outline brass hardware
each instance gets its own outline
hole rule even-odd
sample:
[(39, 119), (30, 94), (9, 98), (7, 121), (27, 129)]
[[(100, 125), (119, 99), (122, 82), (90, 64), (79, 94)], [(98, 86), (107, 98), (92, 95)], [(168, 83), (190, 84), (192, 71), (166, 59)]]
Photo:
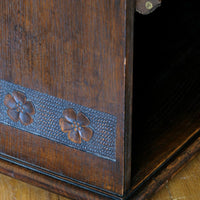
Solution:
[(153, 6), (152, 2), (149, 1), (148, 0), (145, 4), (146, 9), (150, 10), (154, 7)]

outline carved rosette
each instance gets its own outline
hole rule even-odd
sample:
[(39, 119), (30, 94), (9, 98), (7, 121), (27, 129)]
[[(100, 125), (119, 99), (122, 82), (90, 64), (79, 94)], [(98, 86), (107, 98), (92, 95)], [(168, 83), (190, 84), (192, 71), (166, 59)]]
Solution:
[(80, 111), (77, 115), (76, 113), (73, 109), (69, 108), (64, 110), (63, 113), (64, 118), (60, 118), (59, 122), (62, 132), (67, 133), (68, 133), (68, 139), (73, 142), (79, 144), (83, 141), (82, 140), (89, 142), (93, 135), (93, 131), (88, 126), (90, 123), (89, 119), (81, 112)]
[(24, 93), (18, 91), (14, 91), (12, 94), (8, 94), (5, 96), (4, 103), (7, 108), (8, 108), (7, 113), (10, 118), (15, 122), (16, 122), (20, 120), (21, 123), (26, 126), (32, 123), (33, 121), (32, 117), (30, 116), (35, 114), (35, 110), (34, 106), (31, 101), (27, 101), (27, 99)]

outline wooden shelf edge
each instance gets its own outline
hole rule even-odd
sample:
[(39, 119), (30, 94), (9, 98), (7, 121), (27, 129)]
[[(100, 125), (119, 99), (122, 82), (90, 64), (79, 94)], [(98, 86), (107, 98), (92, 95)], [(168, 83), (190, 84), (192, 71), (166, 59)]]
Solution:
[(148, 199), (158, 190), (163, 187), (166, 182), (171, 178), (190, 160), (195, 156), (200, 149), (200, 143), (199, 130), (197, 130), (193, 133), (194, 137), (178, 152), (176, 152), (175, 156), (170, 160), (155, 173), (151, 177), (147, 177), (145, 182), (136, 188), (133, 186), (123, 197), (93, 188), (83, 184), (82, 185), (72, 181), (65, 182), (61, 180), (56, 179), (52, 176), (46, 175), (39, 170), (35, 171), (27, 168), (27, 166), (21, 166), (13, 161), (9, 161), (9, 157), (0, 156), (0, 172), (3, 174), (30, 184), (50, 191), (69, 198), (75, 199), (102, 200), (114, 199), (119, 200), (132, 199), (143, 200)]
[(172, 178), (186, 165), (186, 163), (194, 158), (200, 150), (200, 144), (199, 129), (195, 131), (195, 137), (184, 146), (180, 151), (176, 153), (174, 157), (170, 160), (154, 174), (153, 173), (152, 177), (147, 177), (145, 182), (136, 188), (133, 186), (129, 191), (127, 194), (127, 198), (130, 199), (145, 200), (150, 198), (153, 194), (159, 190)]
[(0, 173), (27, 183), (44, 189), (68, 198), (84, 200), (84, 199), (93, 200), (93, 199), (102, 200), (115, 199), (119, 200), (123, 199), (120, 196), (93, 188), (85, 184), (81, 184), (75, 181), (74, 181), (66, 180), (68, 181), (59, 180), (59, 178), (56, 179), (54, 175), (50, 176), (50, 174), (46, 173), (39, 169), (39, 170), (35, 169), (32, 167), (26, 166), (26, 164), (21, 163), (3, 155), (4, 156), (0, 155)]

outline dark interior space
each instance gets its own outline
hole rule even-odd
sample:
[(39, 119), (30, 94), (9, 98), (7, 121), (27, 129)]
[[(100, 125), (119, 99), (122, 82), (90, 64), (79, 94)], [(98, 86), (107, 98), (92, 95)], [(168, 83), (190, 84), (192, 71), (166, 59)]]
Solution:
[(150, 174), (161, 166), (175, 151), (191, 137), (193, 132), (200, 127), (200, 33), (200, 14), (198, 6), (193, 1), (181, 0), (176, 1), (163, 1), (162, 6), (153, 13), (145, 16), (136, 13), (135, 17), (134, 44), (134, 77), (133, 118), (133, 159), (132, 164), (133, 184), (139, 183), (142, 179), (144, 175)]

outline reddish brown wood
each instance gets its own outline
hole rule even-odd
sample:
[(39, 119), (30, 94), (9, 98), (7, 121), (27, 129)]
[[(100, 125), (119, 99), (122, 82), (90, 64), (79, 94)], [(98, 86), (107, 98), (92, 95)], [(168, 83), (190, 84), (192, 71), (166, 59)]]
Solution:
[[(198, 150), (198, 142), (196, 147), (191, 149), (191, 154), (187, 157), (178, 155), (197, 138), (200, 121), (199, 115), (200, 111), (200, 88), (198, 60), (199, 56), (194, 57), (199, 51), (196, 45), (199, 35), (196, 29), (190, 29), (188, 21), (178, 17), (180, 24), (174, 21), (177, 11), (178, 4), (170, 5), (170, 12), (164, 5), (164, 9), (151, 15), (147, 18), (138, 14), (134, 15), (135, 1), (129, 0), (49, 0), (9, 0), (0, 2), (0, 79), (49, 95), (105, 113), (109, 113), (117, 118), (116, 136), (116, 161), (103, 158), (88, 152), (79, 150), (33, 134), (29, 132), (9, 126), (5, 123), (0, 125), (0, 172), (69, 197), (77, 199), (126, 199), (132, 195), (143, 200), (161, 185), (185, 162)], [(89, 143), (95, 134), (89, 125), (92, 120), (83, 112), (74, 112), (74, 108), (63, 108), (57, 121), (63, 133), (75, 144)], [(34, 123), (34, 116), (37, 110), (33, 103), (29, 102), (28, 115), (19, 117), (10, 111), (12, 107), (9, 103), (15, 99), (21, 92), (17, 90), (6, 94), (2, 105), (7, 112), (9, 119), (27, 127)], [(135, 36), (135, 55), (134, 60), (135, 64), (133, 69), (133, 32)], [(195, 32), (187, 35), (181, 34), (186, 30)], [(75, 132), (83, 126), (85, 133)], [(74, 131), (75, 137), (69, 128), (70, 122)], [(18, 112), (21, 113), (22, 106), (18, 106)], [(168, 31), (172, 25), (173, 32)], [(158, 38), (158, 32), (162, 37)], [(21, 101), (22, 105), (27, 102)]]
[[(131, 122), (127, 117), (131, 111), (131, 105), (128, 105), (125, 111), (125, 96), (129, 98), (126, 94), (126, 86), (131, 93), (131, 87), (132, 83), (126, 80), (131, 80), (132, 74), (132, 45), (127, 47), (127, 44), (132, 43), (133, 37), (132, 25), (134, 12), (134, 1), (126, 0), (96, 0), (92, 1), (84, 0), (52, 0), (48, 1), (32, 0), (9, 0), (7, 1), (0, 1), (0, 20), (1, 24), (0, 35), (0, 79), (4, 80), (53, 96), (112, 115), (117, 117), (116, 144), (116, 162), (106, 159), (100, 158), (94, 155), (78, 150), (60, 144), (5, 125), (0, 125), (0, 151), (2, 155), (7, 155), (31, 164), (34, 169), (37, 165), (41, 170), (44, 169), (47, 174), (52, 174), (69, 178), (90, 185), (117, 195), (123, 195), (130, 186), (131, 174), (131, 164), (130, 160), (131, 154), (131, 143), (127, 147), (125, 134), (125, 120)], [(126, 135), (131, 139), (130, 126), (126, 129), (129, 133)], [(13, 121), (19, 121), (13, 115), (9, 115)], [(33, 123), (30, 120), (26, 125)], [(127, 76), (125, 72), (131, 71)]]
[[(0, 167), (1, 173), (5, 174), (9, 176), (31, 184), (53, 192), (70, 198), (77, 199), (85, 200), (86, 199), (91, 200), (95, 199), (100, 200), (106, 200), (112, 198), (116, 198), (110, 194), (103, 193), (99, 194), (100, 190), (89, 190), (92, 188), (89, 188), (85, 189), (84, 185), (80, 184), (79, 186), (70, 181), (70, 183), (65, 182), (57, 180), (48, 176), (43, 175), (39, 173), (37, 173), (31, 170), (28, 170), (23, 167), (18, 166), (10, 163), (3, 160), (1, 160), (0, 165)], [(120, 199), (122, 198), (118, 198), (116, 199)]]
[[(200, 138), (197, 138), (193, 143), (188, 146), (170, 162), (169, 162), (167, 166), (166, 166), (156, 174), (149, 180), (148, 181), (145, 186), (138, 191), (132, 196), (130, 191), (129, 197), (130, 196), (131, 198), (129, 199), (134, 199), (141, 200), (148, 199), (157, 191), (163, 187), (165, 183), (181, 170), (187, 162), (195, 157), (200, 150)], [(134, 190), (134, 188), (131, 189)]]

